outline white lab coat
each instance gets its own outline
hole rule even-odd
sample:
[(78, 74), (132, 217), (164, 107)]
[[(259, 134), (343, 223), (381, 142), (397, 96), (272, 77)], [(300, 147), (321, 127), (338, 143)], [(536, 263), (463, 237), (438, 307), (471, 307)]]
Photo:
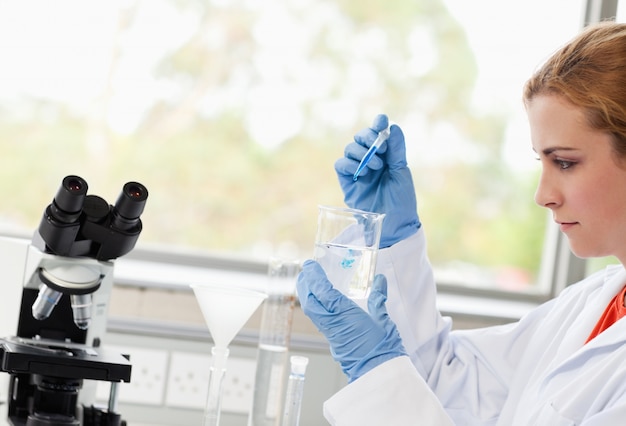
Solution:
[(588, 343), (584, 343), (609, 302), (626, 284), (626, 273), (621, 266), (609, 267), (566, 289), (556, 298), (536, 308), (516, 323), (480, 329), (450, 331), (450, 320), (439, 315), (435, 302), (436, 290), (425, 248), (425, 238), (421, 229), (417, 234), (379, 253), (377, 272), (385, 274), (388, 280), (388, 311), (397, 325), (409, 356), (393, 359), (375, 368), (341, 390), (324, 404), (324, 413), (329, 423), (339, 426), (395, 425), (487, 425), (508, 426), (525, 425), (558, 426), (573, 425), (596, 426), (626, 425), (626, 319), (622, 319)]

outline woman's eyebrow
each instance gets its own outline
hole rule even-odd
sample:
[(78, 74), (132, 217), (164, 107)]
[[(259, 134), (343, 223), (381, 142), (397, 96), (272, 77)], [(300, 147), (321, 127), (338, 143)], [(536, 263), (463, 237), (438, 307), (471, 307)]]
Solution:
[(542, 150), (542, 153), (547, 156), (555, 152), (556, 151), (574, 151), (577, 149), (570, 147), (566, 147), (556, 146), (554, 147), (549, 147)]

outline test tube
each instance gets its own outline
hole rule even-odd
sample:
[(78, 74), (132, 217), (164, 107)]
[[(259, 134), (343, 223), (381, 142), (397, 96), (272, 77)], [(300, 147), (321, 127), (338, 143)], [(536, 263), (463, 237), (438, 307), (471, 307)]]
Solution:
[(299, 424), (305, 377), (306, 368), (308, 364), (308, 358), (303, 356), (290, 356), (291, 372), (288, 381), (286, 394), (285, 398), (283, 420), (281, 426), (298, 426)]

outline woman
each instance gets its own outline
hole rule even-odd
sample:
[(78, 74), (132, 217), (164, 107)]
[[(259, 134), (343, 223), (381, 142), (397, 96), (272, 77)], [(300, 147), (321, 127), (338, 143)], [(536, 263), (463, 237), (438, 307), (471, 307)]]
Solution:
[(332, 354), (348, 376), (349, 384), (324, 404), (325, 416), (334, 425), (353, 425), (603, 425), (626, 424), (626, 320), (620, 320), (625, 315), (626, 259), (626, 24), (604, 23), (589, 27), (549, 59), (528, 81), (523, 92), (530, 127), (532, 146), (543, 168), (534, 200), (550, 210), (577, 256), (588, 257), (615, 255), (620, 263), (567, 288), (556, 298), (535, 309), (516, 323), (483, 329), (450, 331), (450, 322), (435, 309), (436, 288), (426, 253), (424, 233), (419, 222), (410, 172), (406, 166), (404, 137), (399, 127), (392, 125), (390, 138), (355, 183), (351, 177), (367, 148), (388, 122), (385, 116), (377, 117), (372, 127), (357, 134), (335, 167), (349, 207), (386, 213), (375, 282), (368, 305), (371, 316), (333, 289), (317, 262), (306, 261), (298, 281), (298, 291), (303, 310), (329, 340)]

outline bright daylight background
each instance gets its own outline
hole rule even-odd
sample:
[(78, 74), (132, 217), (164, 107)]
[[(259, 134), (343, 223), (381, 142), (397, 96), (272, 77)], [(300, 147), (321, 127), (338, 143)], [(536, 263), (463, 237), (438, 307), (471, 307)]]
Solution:
[(418, 195), (419, 212), (428, 235), (430, 255), (442, 278), (462, 284), (531, 291), (539, 266), (546, 215), (532, 200), (537, 173), (520, 98), (522, 85), (537, 65), (581, 28), (583, 1), (420, 0), (416, 1), (356, 0), (119, 0), (92, 2), (73, 0), (16, 2), (0, 0), (0, 149), (0, 231), (30, 235), (65, 175), (77, 174), (86, 179), (92, 192), (113, 203), (126, 180), (139, 180), (150, 189), (140, 246), (257, 259), (276, 254), (311, 257), (318, 204), (343, 204), (332, 166), (356, 131), (368, 125), (376, 114), (383, 111), (404, 128)]

